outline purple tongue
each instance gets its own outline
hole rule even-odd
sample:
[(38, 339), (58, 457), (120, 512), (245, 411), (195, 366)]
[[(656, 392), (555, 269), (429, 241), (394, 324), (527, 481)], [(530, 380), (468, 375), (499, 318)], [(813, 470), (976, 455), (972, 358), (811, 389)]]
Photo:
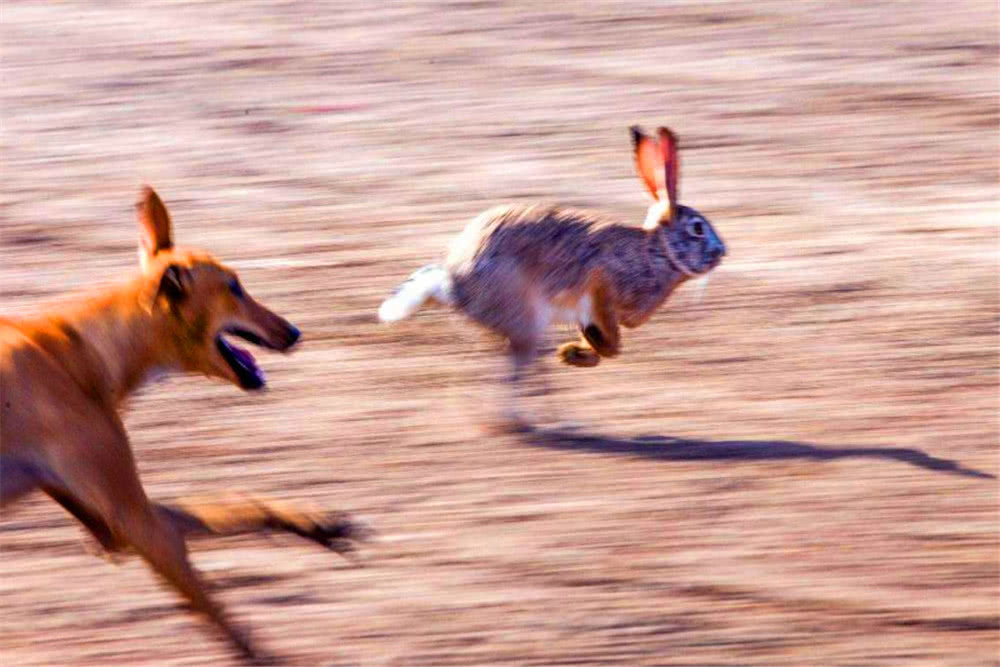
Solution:
[(256, 370), (256, 366), (254, 358), (249, 352), (239, 347), (230, 345), (230, 349), (232, 353), (240, 363), (242, 365), (249, 370)]

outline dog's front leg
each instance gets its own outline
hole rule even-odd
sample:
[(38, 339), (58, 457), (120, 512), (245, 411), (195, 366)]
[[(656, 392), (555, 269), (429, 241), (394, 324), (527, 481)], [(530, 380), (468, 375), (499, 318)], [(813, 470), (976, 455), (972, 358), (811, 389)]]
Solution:
[(156, 510), (184, 536), (227, 535), (256, 532), (280, 531), (295, 534), (319, 544), (346, 557), (350, 556), (355, 550), (354, 543), (365, 540), (371, 533), (370, 529), (341, 512), (329, 512), (311, 511), (289, 504), (252, 497), (232, 497), (200, 501), (182, 501), (174, 505), (156, 504)]
[(182, 531), (149, 501), (140, 482), (128, 440), (121, 423), (113, 416), (103, 419), (96, 415), (87, 424), (54, 445), (46, 447), (50, 467), (36, 469), (36, 486), (46, 492), (81, 521), (105, 547), (115, 549), (131, 547), (167, 582), (191, 603), (194, 610), (207, 616), (226, 636), (244, 658), (256, 660), (262, 656), (251, 644), (246, 633), (229, 619), (222, 605), (212, 598), (206, 583), (190, 563)]

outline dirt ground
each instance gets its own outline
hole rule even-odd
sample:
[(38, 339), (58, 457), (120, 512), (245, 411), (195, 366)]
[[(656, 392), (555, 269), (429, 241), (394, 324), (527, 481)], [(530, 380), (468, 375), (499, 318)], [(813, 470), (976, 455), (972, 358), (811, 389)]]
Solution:
[[(193, 543), (194, 559), (258, 641), (293, 664), (346, 666), (541, 665), (975, 666), (1000, 664), (1000, 523), (998, 487), (998, 10), (995, 2), (714, 2), (710, 3), (284, 2), (5, 2), (2, 7), (2, 184), (0, 188), (0, 309), (26, 315), (55, 294), (99, 288), (135, 269), (132, 205), (141, 182), (153, 183), (172, 209), (178, 241), (209, 248), (239, 271), (250, 292), (304, 329), (304, 346), (290, 358), (260, 353), (271, 391), (254, 396), (195, 377), (175, 377), (145, 388), (126, 418), (147, 489), (158, 500), (239, 490), (356, 512), (380, 531), (359, 568), (291, 537), (250, 537)], [(437, 258), (465, 221), (492, 203), (544, 199), (605, 210), (640, 225), (647, 200), (633, 173), (626, 127), (635, 122), (672, 125), (682, 140), (682, 199), (711, 217), (730, 251), (703, 293), (686, 284), (646, 326), (626, 334), (624, 355), (591, 370), (550, 365), (553, 393), (533, 400), (535, 410), (574, 427), (518, 436), (486, 433), (504, 363), (497, 344), (454, 313), (431, 309), (393, 328), (374, 322), (378, 302), (413, 269)], [(0, 526), (0, 661), (4, 665), (224, 665), (231, 654), (134, 558), (116, 566), (86, 554), (77, 525), (43, 496), (5, 511)]]

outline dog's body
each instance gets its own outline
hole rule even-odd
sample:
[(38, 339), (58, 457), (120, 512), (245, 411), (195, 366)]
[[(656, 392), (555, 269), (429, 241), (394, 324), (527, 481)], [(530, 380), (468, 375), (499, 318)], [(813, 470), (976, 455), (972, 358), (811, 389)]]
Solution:
[(173, 506), (155, 503), (146, 498), (119, 411), (124, 400), (152, 375), (179, 369), (224, 378), (247, 390), (263, 387), (264, 377), (248, 353), (228, 343), (222, 335), (229, 332), (273, 349), (287, 350), (299, 339), (298, 330), (244, 293), (234, 273), (203, 252), (173, 248), (168, 214), (156, 194), (147, 189), (139, 210), (142, 274), (132, 281), (80, 303), (71, 303), (32, 320), (0, 320), (0, 505), (5, 506), (33, 490), (42, 490), (77, 518), (107, 551), (135, 550), (198, 610), (215, 622), (247, 658), (256, 655), (246, 636), (228, 621), (220, 605), (213, 600), (187, 558), (185, 536), (202, 533), (224, 534), (257, 530), (283, 530), (299, 534), (338, 551), (349, 551), (353, 525), (340, 515), (323, 516), (252, 500)]

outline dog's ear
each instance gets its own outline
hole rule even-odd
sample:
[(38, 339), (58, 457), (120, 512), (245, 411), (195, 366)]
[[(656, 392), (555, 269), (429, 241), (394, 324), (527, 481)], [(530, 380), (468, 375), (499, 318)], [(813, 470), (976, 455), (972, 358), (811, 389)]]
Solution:
[(145, 270), (152, 258), (159, 252), (173, 247), (170, 218), (165, 206), (154, 190), (147, 185), (143, 187), (140, 200), (136, 205), (136, 212), (139, 229), (139, 258), (141, 267)]
[(158, 294), (166, 297), (170, 302), (174, 303), (180, 301), (187, 295), (190, 283), (190, 271), (186, 268), (176, 264), (170, 264), (164, 270), (159, 283)]
[(140, 300), (141, 304), (147, 313), (151, 313), (159, 300), (163, 298), (171, 306), (184, 300), (190, 292), (192, 279), (190, 269), (178, 264), (168, 264), (163, 269), (158, 278), (151, 277), (141, 294)]

